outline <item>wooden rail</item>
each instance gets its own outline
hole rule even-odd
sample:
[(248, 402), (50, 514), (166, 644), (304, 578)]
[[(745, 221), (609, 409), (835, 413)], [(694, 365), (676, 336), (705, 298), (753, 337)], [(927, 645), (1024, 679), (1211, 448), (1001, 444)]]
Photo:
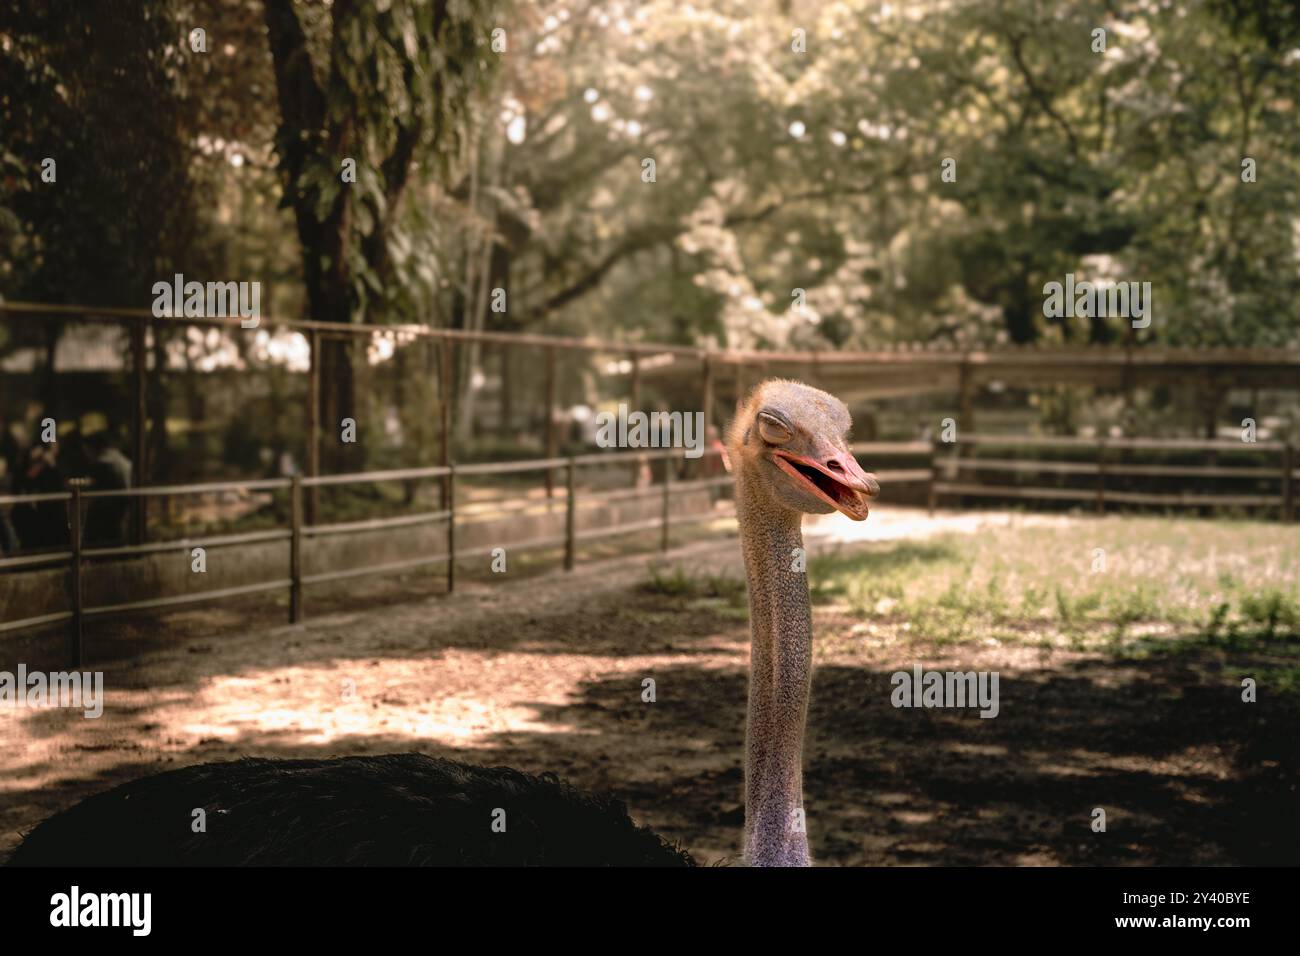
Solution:
[[(1105, 513), (1108, 503), (1178, 507), (1239, 507), (1276, 509), (1282, 522), (1294, 521), (1297, 472), (1292, 445), (1281, 441), (1247, 442), (1207, 439), (1095, 438), (1002, 435), (969, 433), (946, 445), (937, 442), (932, 460), (931, 508), (940, 496), (1093, 502), (1096, 513)], [(1126, 490), (1116, 486), (1116, 480), (1127, 477), (1252, 479), (1278, 482), (1277, 494), (1182, 491), (1166, 493)], [(981, 456), (962, 452), (959, 446), (1033, 449), (1062, 448), (1095, 453), (1096, 461), (1070, 461)], [(1090, 487), (1056, 487), (989, 484), (975, 479), (980, 472), (1096, 477)], [(1165, 452), (1206, 452), (1214, 456), (1215, 464), (1139, 464), (1120, 460), (1117, 456), (1126, 451)], [(1219, 454), (1278, 456), (1276, 465), (1226, 465), (1216, 462)]]

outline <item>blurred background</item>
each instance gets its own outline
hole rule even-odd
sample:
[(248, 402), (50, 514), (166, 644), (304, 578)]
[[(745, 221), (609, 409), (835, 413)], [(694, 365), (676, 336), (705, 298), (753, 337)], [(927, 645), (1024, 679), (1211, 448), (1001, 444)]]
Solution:
[[(604, 340), (783, 351), (1100, 346), (1290, 349), (1297, 347), (1297, 85), (1300, 81), (1300, 20), (1287, 2), (940, 2), (466, 3), (131, 0), (115, 4), (16, 0), (0, 16), (0, 293), (9, 301), (81, 307), (41, 318), (11, 310), (0, 316), (5, 456), (10, 475), (44, 413), (85, 434), (107, 430), (132, 460), (131, 321), (85, 320), (96, 308), (150, 309), (155, 281), (260, 281), (265, 327), (254, 335), (178, 322), (147, 328), (147, 460), (135, 478), (158, 482), (280, 472), (305, 460), (306, 337), (274, 327), (274, 318), (600, 338)], [(1236, 380), (1230, 357), (1215, 381), (1138, 382), (1124, 395), (1107, 380), (1023, 382), (1006, 374), (972, 396), (1021, 429), (1203, 435), (1207, 414), (1224, 426), (1252, 412), (1276, 435), (1294, 427), (1295, 379)], [(372, 441), (323, 449), (335, 469), (417, 464), (435, 455), (436, 377), (428, 340), (349, 336), (322, 344), (325, 421), (349, 415), (374, 426)], [(455, 458), (472, 460), (545, 444), (538, 415), (545, 369), (520, 349), (473, 342), (455, 355)], [(1044, 317), (1044, 286), (1070, 273), (1097, 282), (1151, 282), (1151, 326), (1137, 330), (1122, 318)], [(916, 375), (869, 408), (873, 436), (907, 437), (953, 402), (952, 383)], [(562, 353), (557, 405), (594, 407), (628, 391), (629, 367), (602, 354)], [(644, 377), (655, 398), (678, 407), (698, 389), (699, 363), (679, 361)], [(45, 159), (55, 159), (55, 183), (41, 181)]]
[[(861, 702), (919, 654), (1012, 668), (1041, 653), (1020, 691), (1042, 704), (1000, 723), (998, 748), (1036, 741), (1037, 752), (995, 787), (984, 764), (950, 770), (998, 805), (966, 802), (954, 831), (948, 778), (894, 754), (915, 820), (843, 793), (843, 833), (819, 836), (818, 856), (844, 862), (1295, 862), (1295, 846), (1268, 830), (1296, 789), (1294, 745), (1209, 690), (1222, 673), (1269, 673), (1290, 720), (1300, 687), (1295, 519), (1300, 433), (1300, 11), (1288, 0), (649, 0), (113, 0), (8, 0), (0, 23), (0, 662), (129, 661), (156, 651), (183, 655), (138, 677), (140, 693), (211, 686), (238, 670), (278, 694), (296, 643), (255, 642), (222, 664), (204, 641), (322, 612), (388, 608), (463, 584), (491, 582), (489, 548), (510, 545), (513, 576), (700, 544), (731, 525), (718, 443), (735, 402), (766, 375), (792, 376), (835, 392), (853, 411), (857, 455), (885, 488), (867, 540), (835, 525), (827, 539), (868, 548), (814, 567), (835, 720), (822, 796), (883, 768), (862, 750)], [(664, 566), (604, 611), (615, 633), (692, 641), (722, 632), (743, 657), (743, 583), (711, 560), (698, 569)], [(671, 832), (727, 853), (738, 762), (702, 770), (712, 804), (687, 810), (673, 780), (707, 718), (727, 737), (739, 711), (676, 710), (678, 735), (639, 804)], [(528, 739), (513, 711), (491, 725), (506, 758), (607, 784), (575, 726), (619, 742), (615, 678), (600, 676), (549, 714), (566, 731)], [(1104, 851), (1064, 834), (1053, 760), (1114, 737), (1095, 774), (1132, 793), (1141, 839)], [(708, 454), (696, 462), (661, 455), (596, 457), (595, 418), (619, 406), (704, 414)], [(192, 761), (233, 740), (232, 752), (305, 753), (345, 732), (237, 731), (213, 713), (159, 715), (150, 696), (130, 739), (172, 733)], [(154, 284), (259, 283), (261, 320), (158, 313)], [(1045, 308), (1049, 285), (1072, 278), (1108, 291), (1132, 282), (1149, 289), (1150, 321)], [(368, 625), (315, 644), (324, 687), (348, 658), (420, 659), (427, 633), (412, 622), (400, 653)], [(400, 732), (370, 720), (361, 749), (473, 738), (460, 711)], [(56, 748), (30, 759), (15, 822), (43, 813), (64, 738), (33, 728)], [(546, 653), (624, 655), (576, 617), (534, 636)], [(674, 661), (694, 701), (744, 695), (736, 657), (716, 672)], [(510, 622), (446, 640), (517, 648), (533, 623)], [(984, 820), (1039, 819), (1042, 839), (983, 835)], [(1177, 755), (1176, 769), (1116, 769), (1130, 753)], [(934, 727), (956, 754), (983, 745), (967, 726)], [(190, 546), (218, 540), (211, 565), (197, 575)], [(1195, 804), (1219, 809), (1218, 831), (1184, 816)], [(1136, 777), (1165, 773), (1173, 809)], [(1097, 577), (1095, 548), (1119, 561), (1123, 574)], [(1155, 689), (1139, 708), (1128, 691), (1139, 676)], [(410, 675), (413, 700), (427, 698), (428, 673)], [(899, 839), (861, 842), (855, 825)]]

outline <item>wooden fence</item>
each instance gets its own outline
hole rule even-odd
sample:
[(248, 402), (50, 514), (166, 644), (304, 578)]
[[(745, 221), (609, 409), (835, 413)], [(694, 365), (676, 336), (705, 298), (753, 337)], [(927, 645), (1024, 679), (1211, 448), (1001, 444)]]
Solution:
[[(949, 444), (936, 446), (932, 462), (930, 497), (932, 509), (940, 496), (977, 497), (1091, 503), (1096, 513), (1104, 513), (1109, 505), (1122, 504), (1174, 508), (1195, 507), (1275, 508), (1282, 522), (1292, 522), (1295, 511), (1296, 461), (1292, 444), (1275, 441), (1244, 442), (1216, 440), (1119, 438), (1105, 439), (968, 434)], [(1221, 479), (1277, 485), (1273, 493), (1235, 493), (1219, 489), (1170, 492), (1135, 491), (1130, 488), (1136, 478), (1211, 480), (1216, 486)], [(978, 450), (991, 447), (1027, 450), (1048, 448), (1073, 450), (1073, 460), (1008, 458), (981, 455)], [(1131, 461), (1131, 452), (1161, 453), (1198, 452), (1210, 460), (1208, 464), (1154, 464)], [(1057, 480), (1055, 485), (990, 483), (980, 476), (998, 473), (1017, 477), (1053, 475)], [(1264, 464), (1224, 464), (1220, 456), (1265, 460)], [(1079, 455), (1091, 456), (1091, 461), (1078, 460)]]
[[(95, 490), (75, 479), (67, 492), (0, 497), (0, 506), (61, 502), (67, 505), (71, 546), (66, 550), (0, 558), (0, 573), (63, 565), (68, 569), (68, 610), (0, 623), (0, 633), (64, 623), (69, 624), (69, 659), (78, 667), (82, 658), (84, 621), (88, 618), (215, 600), (270, 591), (289, 591), (289, 621), (301, 621), (306, 615), (305, 586), (444, 564), (447, 591), (455, 589), (456, 560), (480, 555), (480, 549), (457, 548), (456, 483), (473, 477), (542, 472), (549, 490), (556, 470), (565, 472), (565, 533), (505, 543), (512, 551), (563, 548), (563, 568), (573, 569), (579, 542), (658, 529), (660, 550), (669, 549), (672, 527), (730, 516), (719, 510), (673, 517), (671, 503), (675, 493), (730, 485), (730, 475), (675, 482), (668, 467), (659, 485), (578, 493), (577, 469), (596, 465), (632, 464), (680, 457), (681, 449), (601, 453), (496, 463), (438, 466), (332, 475)], [(853, 451), (879, 479), (885, 491), (900, 485), (923, 485), (932, 512), (942, 498), (994, 498), (1081, 503), (1102, 514), (1112, 505), (1183, 507), (1223, 506), (1273, 509), (1288, 523), (1295, 514), (1296, 463), (1292, 445), (1273, 441), (1251, 443), (1187, 440), (1058, 438), (970, 434), (953, 443), (877, 442), (854, 444)], [(83, 545), (82, 514), (87, 499), (164, 497), (235, 490), (288, 491), (290, 520), (287, 527), (172, 541), (88, 548)], [(83, 600), (83, 577), (88, 559), (134, 557), (168, 551), (247, 545), (275, 541), (289, 542), (289, 558), (284, 577), (234, 587), (89, 607)], [(305, 498), (321, 486), (438, 478), (443, 484), (441, 509), (365, 520), (317, 524), (306, 519)], [(445, 551), (304, 575), (302, 556), (308, 539), (445, 522)], [(580, 500), (606, 502), (659, 495), (662, 502), (659, 517), (578, 532), (576, 514)], [(1278, 484), (1277, 493), (1137, 492), (1116, 486), (1126, 479), (1141, 478), (1243, 479)], [(1260, 465), (1157, 465), (1128, 462), (1122, 457), (1127, 452), (1200, 452), (1211, 456), (1272, 456), (1273, 463)], [(979, 448), (1021, 449), (1063, 448), (1096, 457), (1093, 461), (980, 456)], [(1056, 486), (980, 482), (980, 474), (1056, 476)], [(921, 460), (921, 466), (879, 470), (876, 463), (891, 458)]]

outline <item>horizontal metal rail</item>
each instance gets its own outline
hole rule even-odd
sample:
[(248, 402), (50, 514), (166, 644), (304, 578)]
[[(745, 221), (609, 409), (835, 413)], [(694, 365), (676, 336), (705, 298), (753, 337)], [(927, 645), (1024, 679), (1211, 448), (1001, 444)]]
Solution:
[(290, 579), (278, 579), (252, 584), (172, 596), (118, 604), (87, 607), (81, 612), (87, 616), (98, 616), (140, 610), (149, 610), (238, 596), (279, 589), (288, 589), (292, 583)]
[[(573, 457), (574, 465), (583, 466), (611, 464), (621, 464), (641, 460), (650, 461), (685, 457), (685, 448), (648, 448), (616, 451), (613, 450), (579, 455)], [(721, 454), (720, 450), (705, 448), (695, 461), (705, 457)]]
[(898, 484), (924, 482), (930, 482), (933, 472), (929, 469), (905, 469), (903, 470), (879, 470), (871, 473), (881, 482)]
[(63, 502), (70, 501), (72, 497), (71, 492), (48, 492), (50, 493), (18, 494), (0, 495), (0, 505), (31, 504), (50, 502)]
[[(75, 481), (70, 492), (0, 497), (0, 503), (68, 502), (73, 549), (0, 559), (0, 570), (21, 570), (50, 566), (71, 568), (72, 609), (0, 624), (0, 632), (72, 622), (78, 636), (82, 618), (171, 607), (283, 589), (289, 590), (291, 621), (301, 620), (304, 586), (374, 575), (399, 573), (439, 564), (446, 565), (448, 591), (454, 588), (456, 563), (491, 551), (455, 547), (457, 518), (463, 526), (529, 514), (555, 516), (557, 507), (563, 507), (565, 533), (504, 542), (511, 551), (564, 548), (566, 570), (572, 567), (577, 546), (619, 536), (659, 530), (661, 550), (668, 548), (672, 527), (736, 519), (734, 506), (673, 515), (669, 501), (734, 484), (730, 474), (677, 481), (675, 467), (666, 468), (659, 483), (633, 488), (580, 490), (573, 479), (576, 469), (682, 458), (683, 448), (610, 451), (577, 456), (370, 471), (327, 476), (239, 480), (92, 491)], [(875, 473), (884, 485), (927, 483), (933, 508), (937, 494), (1093, 503), (1104, 513), (1106, 502), (1171, 507), (1221, 506), (1280, 507), (1285, 521), (1294, 517), (1295, 480), (1300, 477), (1291, 447), (1279, 442), (1242, 443), (1208, 440), (1092, 439), (977, 435), (962, 438), (967, 445), (1088, 448), (1098, 453), (1096, 462), (1051, 461), (961, 455), (956, 444), (944, 455), (941, 445), (922, 442), (862, 442), (852, 446), (857, 455), (930, 455), (930, 468), (882, 469)], [(164, 496), (252, 490), (288, 490), (291, 515), (290, 527), (134, 545), (85, 548), (80, 536), (82, 498)], [(289, 542), (290, 577), (200, 592), (85, 608), (80, 599), (83, 569), (98, 559), (125, 558), (200, 547)], [(443, 479), (446, 484), (465, 477), (550, 472), (565, 469), (567, 494), (561, 499), (526, 499), (519, 503), (495, 501), (461, 507), (459, 516), (453, 486), (442, 510), (325, 524), (307, 523), (303, 506), (305, 489), (351, 483)], [(302, 574), (304, 540), (438, 524), (446, 525), (447, 546), (439, 552), (376, 564)], [(1106, 479), (1121, 476), (1282, 479), (1282, 494), (1164, 494), (1106, 489)], [(1106, 452), (1122, 449), (1239, 452), (1283, 452), (1281, 467), (1134, 464), (1107, 459)], [(1048, 473), (1094, 477), (1093, 487), (1071, 488), (1000, 486), (940, 478), (964, 470), (971, 472)], [(576, 516), (621, 501), (643, 501), (657, 497), (663, 499), (658, 517), (578, 531)], [(709, 457), (722, 453), (716, 446), (705, 451)], [(476, 510), (495, 506), (494, 514)]]
[(74, 616), (72, 611), (62, 611), (36, 616), (9, 622), (0, 623), (0, 633), (31, 628), (35, 628), (70, 621)]
[(149, 485), (123, 489), (107, 489), (83, 491), (82, 498), (144, 497), (153, 496), (181, 496), (195, 494), (248, 490), (281, 490), (290, 487), (290, 479), (283, 478), (257, 479), (210, 482), (182, 485)]
[(17, 569), (45, 564), (58, 563), (66, 563), (74, 556), (72, 551), (58, 551), (19, 556), (0, 559), (0, 570)]
[(451, 468), (440, 466), (427, 466), (414, 468), (351, 473), (324, 476), (304, 477), (301, 480), (303, 487), (311, 487), (355, 483), (403, 480), (415, 480), (425, 478), (443, 477), (451, 473)]
[(1281, 495), (1224, 495), (1185, 493), (1167, 494), (1115, 491), (1107, 490), (1106, 499), (1120, 502), (1180, 506), (1218, 505), (1222, 506), (1277, 507), (1284, 503)]
[[(309, 537), (319, 537), (414, 526), (448, 520), (454, 514), (449, 509), (440, 511), (419, 513), (415, 514), (319, 525), (304, 525), (301, 530), (303, 535)], [(287, 538), (291, 532), (284, 532)]]
[(1227, 467), (1222, 466), (1164, 465), (1134, 465), (1123, 463), (1069, 462), (1040, 461), (1017, 459), (956, 457), (941, 460), (940, 468), (965, 468), (973, 470), (1025, 473), (1039, 472), (1067, 474), (1098, 474), (1103, 471), (1108, 475), (1155, 476), (1178, 477), (1186, 476), (1221, 477), (1280, 478), (1280, 473), (1277, 469), (1255, 466)]
[(993, 486), (989, 485), (949, 482), (937, 482), (934, 486), (935, 493), (998, 497), (1033, 498), (1068, 500), (1090, 500), (1095, 498), (1096, 492), (1091, 489), (1060, 489), (1037, 487)]
[(455, 466), (455, 472), (458, 477), (463, 476), (507, 474), (554, 469), (568, 466), (569, 458), (545, 458), (541, 459), (510, 462), (459, 465)]
[(985, 471), (1038, 472), (1066, 474), (1098, 474), (1102, 468), (1097, 462), (1068, 462), (1038, 461), (1018, 459), (953, 457), (940, 459), (938, 467), (948, 470), (963, 468)]
[(94, 548), (83, 548), (81, 554), (85, 557), (100, 557), (133, 556), (177, 550), (189, 550), (197, 547), (212, 548), (290, 539), (291, 532), (283, 529), (269, 529), (194, 539), (183, 539), (139, 545), (131, 545)]
[(447, 555), (444, 553), (385, 563), (377, 565), (369, 565), (356, 568), (350, 568), (301, 576), (302, 584), (314, 584), (347, 579), (374, 574), (398, 572), (447, 561)]
[(855, 454), (904, 455), (929, 455), (933, 450), (932, 443), (924, 441), (913, 442), (867, 442), (851, 443), (850, 450)]
[[(1203, 505), (1238, 505), (1275, 507), (1283, 503), (1283, 497), (1276, 495), (1253, 495), (1165, 494), (1111, 491), (1107, 488), (1104, 500), (1136, 503), (1198, 506)], [(1097, 496), (1097, 490), (1085, 488), (1075, 489), (1005, 486), (944, 482), (935, 484), (936, 493), (992, 497), (1033, 498), (1068, 500), (1094, 500)]]
[[(626, 523), (609, 527), (589, 530), (582, 532), (578, 535), (578, 542), (597, 540), (607, 537), (649, 530), (660, 530), (663, 522), (658, 517), (635, 522)], [(680, 523), (683, 519), (679, 517), (676, 523)]]
[[(1261, 365), (1287, 368), (1300, 365), (1300, 355), (1293, 350), (1245, 348), (1180, 348), (1104, 346), (1057, 348), (1038, 346), (1011, 346), (994, 349), (974, 349), (907, 343), (874, 349), (811, 351), (710, 350), (702, 347), (660, 343), (625, 342), (509, 332), (474, 331), (442, 328), (423, 324), (377, 325), (361, 323), (339, 323), (263, 316), (257, 328), (282, 328), (329, 336), (411, 336), (451, 342), (477, 342), (528, 348), (544, 348), (624, 355), (663, 354), (710, 361), (720, 366), (751, 365), (797, 365), (819, 369), (864, 364), (916, 365), (1027, 366), (1064, 362), (1077, 366)], [(90, 321), (144, 320), (149, 323), (218, 327), (244, 331), (240, 316), (155, 316), (150, 309), (17, 301), (0, 302), (0, 314), (15, 314), (53, 321), (61, 317)]]
[(1280, 451), (1286, 447), (1285, 442), (1275, 441), (1244, 442), (1219, 439), (1151, 439), (1129, 438), (1085, 438), (1070, 436), (1025, 436), (970, 433), (958, 437), (954, 444), (987, 445), (1017, 447), (1064, 447), (1159, 450), (1209, 450), (1249, 452)]
[[(282, 328), (333, 336), (411, 336), (447, 341), (477, 342), (495, 344), (629, 355), (669, 354), (702, 359), (708, 350), (691, 346), (641, 343), (620, 343), (584, 338), (448, 329), (419, 324), (379, 325), (261, 317), (256, 328)], [(221, 327), (244, 331), (241, 316), (156, 316), (148, 309), (20, 302), (11, 301), (0, 304), (0, 312), (43, 318), (69, 317), (86, 321), (111, 321), (133, 319), (164, 324)]]

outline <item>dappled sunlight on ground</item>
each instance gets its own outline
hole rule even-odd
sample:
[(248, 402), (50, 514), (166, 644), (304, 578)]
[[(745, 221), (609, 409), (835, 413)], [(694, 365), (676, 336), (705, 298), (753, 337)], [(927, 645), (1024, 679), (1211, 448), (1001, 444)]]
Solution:
[(973, 534), (993, 528), (1044, 527), (1064, 527), (1077, 520), (1066, 516), (992, 511), (962, 512), (958, 513), (938, 511), (931, 517), (924, 509), (886, 505), (873, 507), (867, 521), (856, 522), (838, 513), (807, 517), (804, 524), (806, 538), (822, 542), (838, 542), (845, 543), (878, 541), (919, 540), (945, 533)]
[[(414, 750), (559, 774), (578, 786), (613, 791), (635, 815), (707, 862), (734, 858), (740, 843), (743, 744), (748, 634), (741, 592), (665, 594), (647, 586), (647, 564), (666, 559), (644, 555), (544, 577), (468, 586), (456, 595), (216, 636), (178, 635), (140, 655), (105, 662), (106, 713), (96, 721), (67, 710), (0, 711), (0, 857), (40, 818), (91, 793), (147, 773), (192, 763), (248, 756), (334, 756)], [(1242, 707), (1231, 667), (1262, 667), (1273, 647), (1230, 655), (1224, 647), (1135, 661), (1094, 649), (993, 639), (942, 641), (889, 613), (861, 612), (833, 595), (815, 604), (816, 666), (805, 763), (809, 833), (818, 861), (828, 864), (1079, 864), (1297, 862), (1294, 832), (1276, 827), (1296, 793), (1296, 747), (1290, 698)], [(848, 560), (870, 557), (867, 574), (913, 564), (923, 580), (954, 559), (950, 544), (914, 546), (913, 538), (1069, 525), (1069, 519), (992, 513), (928, 516), (920, 509), (880, 508), (862, 525), (837, 516), (813, 523), (818, 541)], [(891, 674), (920, 662), (925, 668), (999, 671), (1002, 710), (995, 720), (950, 710), (896, 709), (890, 705)], [(667, 554), (666, 563), (724, 577), (740, 575), (739, 549), (734, 540), (695, 543)], [(1116, 837), (1099, 841), (1089, 829), (1090, 810), (1104, 803)], [(1088, 539), (1099, 525), (1085, 518), (1074, 525)], [(644, 699), (647, 678), (654, 681), (655, 701)]]

